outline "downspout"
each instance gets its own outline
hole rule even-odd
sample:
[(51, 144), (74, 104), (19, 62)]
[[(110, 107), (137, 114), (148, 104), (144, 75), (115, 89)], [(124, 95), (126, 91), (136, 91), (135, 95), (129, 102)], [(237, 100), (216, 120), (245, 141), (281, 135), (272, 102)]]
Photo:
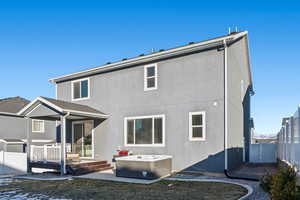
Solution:
[(225, 154), (224, 173), (227, 178), (234, 179), (238, 179), (254, 181), (259, 181), (259, 179), (251, 178), (240, 177), (230, 176), (228, 170), (228, 49), (226, 39), (223, 40), (224, 50), (224, 152)]
[(64, 175), (66, 172), (66, 119), (69, 115), (70, 117), (70, 113), (69, 111), (66, 115), (62, 116), (61, 125), (61, 160), (62, 164), (61, 169), (61, 175)]

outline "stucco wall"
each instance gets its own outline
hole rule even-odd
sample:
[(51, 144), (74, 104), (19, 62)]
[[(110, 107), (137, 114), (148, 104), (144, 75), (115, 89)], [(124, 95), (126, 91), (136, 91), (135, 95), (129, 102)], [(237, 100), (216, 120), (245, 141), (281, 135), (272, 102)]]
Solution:
[(234, 43), (228, 47), (228, 111), (228, 146), (229, 150), (228, 157), (228, 165), (229, 169), (237, 167), (243, 160), (244, 136), (244, 123), (249, 123), (249, 121), (244, 122), (244, 114), (243, 101), (247, 93), (250, 83), (247, 65), (246, 42), (245, 37), (237, 42)]
[[(144, 66), (139, 66), (128, 69), (105, 73), (90, 77), (91, 97), (89, 100), (78, 101), (74, 102), (88, 105), (100, 110), (111, 116), (95, 128), (95, 155), (97, 159), (111, 160), (119, 146), (124, 147), (124, 117), (164, 114), (166, 119), (166, 143), (165, 147), (125, 147), (131, 150), (136, 154), (167, 154), (173, 156), (173, 169), (180, 170), (197, 163), (193, 169), (200, 170), (223, 171), (224, 167), (224, 151), (223, 86), (223, 52), (215, 49), (208, 51), (158, 62), (158, 89), (153, 91), (144, 91)], [(194, 111), (206, 111), (206, 141), (189, 141), (188, 136), (188, 124), (189, 112)], [(57, 89), (58, 99), (71, 101), (71, 81), (58, 84)]]
[[(17, 117), (5, 116), (0, 115), (0, 139), (26, 139), (27, 136), (26, 121), (24, 118)], [(55, 122), (47, 121), (45, 121), (45, 132), (43, 133), (39, 133), (31, 132), (31, 125), (32, 123), (30, 121), (30, 126), (31, 138), (35, 140), (55, 140), (56, 138)]]

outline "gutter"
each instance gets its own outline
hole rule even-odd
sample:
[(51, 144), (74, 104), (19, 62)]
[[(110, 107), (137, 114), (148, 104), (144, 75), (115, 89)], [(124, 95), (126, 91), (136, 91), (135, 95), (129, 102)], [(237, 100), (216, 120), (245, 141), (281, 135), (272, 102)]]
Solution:
[(24, 118), (24, 116), (17, 113), (2, 112), (1, 113), (0, 111), (0, 116), (4, 116), (15, 117)]
[(224, 50), (224, 149), (225, 155), (224, 172), (225, 176), (230, 179), (236, 179), (254, 181), (259, 181), (259, 179), (254, 178), (250, 178), (233, 176), (229, 175), (228, 166), (228, 150), (227, 152), (228, 146), (228, 103), (228, 99), (227, 101), (228, 95), (228, 52), (228, 48), (226, 39), (223, 40)]

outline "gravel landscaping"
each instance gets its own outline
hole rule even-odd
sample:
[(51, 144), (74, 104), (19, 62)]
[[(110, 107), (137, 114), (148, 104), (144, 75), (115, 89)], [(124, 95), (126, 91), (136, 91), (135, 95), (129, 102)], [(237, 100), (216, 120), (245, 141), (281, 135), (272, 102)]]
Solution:
[(235, 200), (247, 194), (247, 189), (238, 185), (225, 183), (207, 182), (188, 182), (164, 180), (148, 185), (140, 184), (124, 183), (96, 180), (82, 179), (51, 181), (29, 180), (22, 180), (18, 179), (11, 181), (7, 181), (0, 186), (0, 199), (71, 199), (116, 199), (123, 200), (128, 199), (133, 200), (137, 199), (141, 200), (160, 199), (180, 200), (178, 199), (195, 200)]

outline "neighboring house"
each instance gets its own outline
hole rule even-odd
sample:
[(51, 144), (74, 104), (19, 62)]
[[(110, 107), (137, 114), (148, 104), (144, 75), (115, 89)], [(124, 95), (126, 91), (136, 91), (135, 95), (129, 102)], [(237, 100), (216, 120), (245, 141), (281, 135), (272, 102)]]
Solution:
[(278, 140), (277, 136), (271, 136), (262, 135), (258, 136), (254, 136), (253, 139), (253, 144), (264, 143), (274, 143), (278, 142)]
[[(27, 135), (26, 137), (27, 131), (26, 133), (27, 126), (26, 122), (23, 116), (17, 114), (21, 109), (28, 105), (30, 101), (20, 97), (14, 97), (10, 98), (0, 99), (0, 150), (8, 151), (13, 152), (22, 152), (25, 150), (25, 146)], [(51, 122), (36, 120), (31, 120), (29, 126), (31, 132), (31, 136), (34, 144), (39, 144), (55, 142), (56, 140), (56, 136), (55, 123)]]
[(18, 113), (29, 117), (61, 121), (62, 138), (66, 133), (66, 142), (72, 144), (72, 151), (79, 154), (83, 159), (106, 160), (110, 161), (120, 148), (130, 150), (134, 154), (161, 154), (173, 156), (173, 169), (177, 170), (221, 172), (233, 169), (241, 165), (243, 161), (249, 159), (249, 146), (251, 138), (250, 105), (250, 97), (252, 93), (252, 83), (248, 45), (248, 35), (246, 31), (232, 34), (167, 50), (162, 50), (147, 55), (143, 54), (135, 58), (127, 59), (102, 66), (51, 79), (50, 81), (56, 84), (56, 99), (40, 97)]

